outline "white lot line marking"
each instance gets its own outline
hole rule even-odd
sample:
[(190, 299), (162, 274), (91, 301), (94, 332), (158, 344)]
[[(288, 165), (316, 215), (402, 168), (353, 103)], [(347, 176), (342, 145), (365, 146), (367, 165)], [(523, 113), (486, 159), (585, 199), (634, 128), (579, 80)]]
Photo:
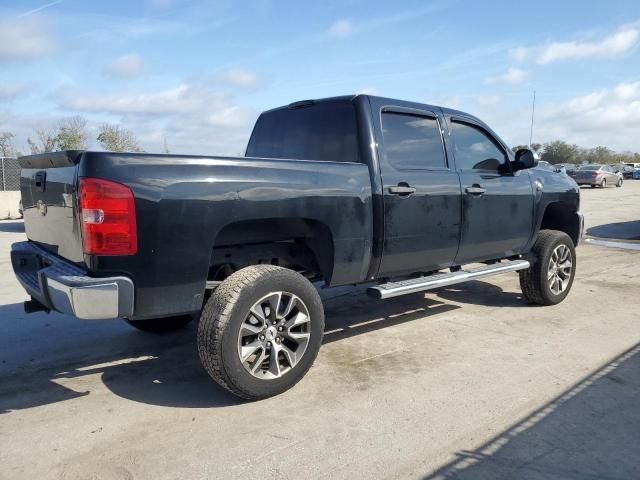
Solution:
[(352, 366), (353, 365), (361, 363), (377, 358), (395, 353), (401, 351), (405, 349), (404, 347), (400, 347), (393, 350), (379, 354), (375, 355), (362, 359), (352, 362)]
[(159, 357), (153, 356), (139, 356), (141, 357), (123, 359), (94, 365), (82, 367), (75, 369), (78, 371), (83, 371), (96, 370), (109, 367), (121, 365), (148, 360), (156, 359)]
[(615, 241), (610, 241), (587, 238), (585, 242), (593, 245), (602, 246), (613, 248), (627, 249), (632, 250), (640, 250), (640, 243), (635, 243)]

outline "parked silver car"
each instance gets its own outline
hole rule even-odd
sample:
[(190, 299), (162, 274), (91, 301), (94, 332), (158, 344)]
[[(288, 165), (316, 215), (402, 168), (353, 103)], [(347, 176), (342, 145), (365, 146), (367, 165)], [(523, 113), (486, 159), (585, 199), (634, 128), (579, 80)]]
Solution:
[(572, 177), (578, 185), (590, 185), (594, 187), (598, 186), (604, 188), (610, 185), (614, 185), (617, 187), (621, 187), (623, 183), (623, 177), (621, 173), (616, 173), (614, 169), (611, 165), (605, 165), (592, 164), (580, 166)]

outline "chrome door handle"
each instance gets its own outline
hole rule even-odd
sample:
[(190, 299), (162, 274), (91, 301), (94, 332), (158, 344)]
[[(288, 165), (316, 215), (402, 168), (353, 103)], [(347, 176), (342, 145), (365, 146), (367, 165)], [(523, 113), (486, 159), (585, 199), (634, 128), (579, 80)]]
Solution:
[(388, 188), (389, 193), (401, 195), (408, 195), (416, 192), (416, 188), (408, 186), (407, 184), (402, 185), (401, 183), (400, 185), (396, 186), (392, 186)]
[(478, 185), (474, 185), (474, 186), (465, 188), (465, 192), (468, 194), (474, 195), (478, 196), (483, 194), (487, 191), (486, 190)]

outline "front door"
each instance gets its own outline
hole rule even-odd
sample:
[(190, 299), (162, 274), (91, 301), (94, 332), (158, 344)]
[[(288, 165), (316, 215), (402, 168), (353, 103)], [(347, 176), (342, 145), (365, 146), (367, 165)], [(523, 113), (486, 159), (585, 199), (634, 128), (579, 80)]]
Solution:
[(509, 157), (504, 146), (486, 129), (474, 120), (461, 117), (449, 118), (450, 133), (448, 144), (455, 157), (456, 166), (460, 174), (462, 197), (462, 221), (460, 246), (456, 259), (456, 264), (461, 264), (508, 257), (522, 252), (532, 233), (533, 223), (534, 196), (531, 177), (527, 169), (512, 173), (509, 163)]
[(461, 216), (459, 173), (449, 168), (444, 149), (439, 113), (413, 109), (384, 107), (381, 112), (381, 130), (378, 135), (384, 202), (384, 244), (379, 276), (391, 276), (395, 274), (430, 271), (452, 265), (458, 248)]

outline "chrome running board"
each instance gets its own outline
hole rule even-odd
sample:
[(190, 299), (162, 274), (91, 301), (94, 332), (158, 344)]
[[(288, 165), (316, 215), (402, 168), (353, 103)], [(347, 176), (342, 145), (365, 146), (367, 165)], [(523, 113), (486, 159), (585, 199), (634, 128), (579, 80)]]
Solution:
[(373, 286), (367, 289), (367, 294), (372, 297), (379, 299), (383, 299), (434, 289), (507, 272), (512, 272), (529, 268), (530, 264), (527, 260), (510, 260), (460, 271), (448, 273), (441, 273)]

